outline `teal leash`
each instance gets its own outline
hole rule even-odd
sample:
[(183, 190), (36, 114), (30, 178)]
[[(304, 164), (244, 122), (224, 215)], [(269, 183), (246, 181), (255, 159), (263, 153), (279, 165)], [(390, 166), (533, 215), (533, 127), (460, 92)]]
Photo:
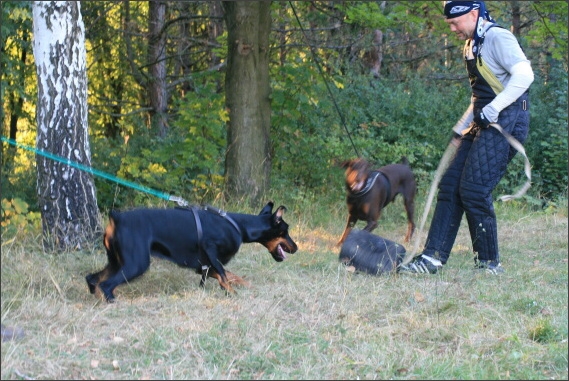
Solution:
[(125, 180), (96, 169), (73, 161), (43, 150), (19, 143), (12, 139), (2, 136), (0, 140), (18, 148), (24, 149), (53, 160), (70, 166), (94, 175), (137, 190), (142, 192), (147, 193), (168, 201), (173, 201), (184, 207), (189, 205), (187, 201), (180, 197), (171, 195), (136, 183)]

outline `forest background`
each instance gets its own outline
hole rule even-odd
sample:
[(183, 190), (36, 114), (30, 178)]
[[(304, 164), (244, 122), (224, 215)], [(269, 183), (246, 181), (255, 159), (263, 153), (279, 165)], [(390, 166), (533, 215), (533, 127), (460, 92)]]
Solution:
[[(271, 3), (270, 61), (271, 115), (269, 145), (270, 189), (288, 200), (320, 200), (323, 204), (344, 200), (343, 175), (338, 163), (359, 155), (379, 166), (395, 162), (405, 155), (409, 160), (424, 194), (446, 147), (452, 127), (468, 106), (470, 90), (461, 52), (463, 43), (450, 34), (442, 16), (442, 1), (383, 2), (301, 1)], [(127, 181), (182, 197), (193, 203), (224, 204), (228, 113), (225, 101), (224, 79), (227, 55), (227, 32), (220, 1), (168, 2), (161, 17), (166, 75), (162, 90), (167, 94), (165, 118), (158, 129), (153, 123), (153, 98), (149, 70), (158, 63), (150, 61), (149, 48), (154, 43), (148, 27), (152, 16), (148, 2), (91, 1), (80, 4), (86, 32), (88, 91), (88, 125), (93, 167)], [(557, 199), (567, 197), (567, 3), (530, 1), (489, 2), (490, 13), (500, 24), (513, 31), (531, 61), (535, 75), (531, 96), (530, 134), (524, 146), (532, 166), (532, 186), (523, 201), (537, 208), (555, 207)], [(31, 1), (2, 2), (1, 94), (2, 98), (2, 135), (29, 146), (35, 146), (37, 83), (31, 44), (33, 40)], [(34, 154), (2, 143), (2, 222), (5, 229), (11, 221), (38, 222), (37, 173)], [(154, 196), (95, 176), (98, 204), (101, 210), (156, 204)], [(510, 194), (524, 182), (523, 161), (518, 155), (495, 194)]]

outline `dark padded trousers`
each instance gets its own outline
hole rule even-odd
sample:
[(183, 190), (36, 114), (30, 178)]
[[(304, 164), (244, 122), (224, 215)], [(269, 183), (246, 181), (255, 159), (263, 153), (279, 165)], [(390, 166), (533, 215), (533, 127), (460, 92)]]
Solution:
[[(492, 192), (506, 172), (507, 165), (517, 152), (497, 130), (491, 127), (481, 130), (475, 127), (467, 134), (462, 136), (459, 147), (440, 183), (435, 210), (423, 254), (439, 259), (443, 264), (447, 262), (457, 234), (463, 214), (466, 215), (474, 252), (479, 260), (499, 260), (496, 216), (493, 207)], [(522, 144), (526, 139), (529, 126), (529, 105), (526, 93), (500, 113), (498, 123)], [(481, 112), (475, 108), (474, 112)]]

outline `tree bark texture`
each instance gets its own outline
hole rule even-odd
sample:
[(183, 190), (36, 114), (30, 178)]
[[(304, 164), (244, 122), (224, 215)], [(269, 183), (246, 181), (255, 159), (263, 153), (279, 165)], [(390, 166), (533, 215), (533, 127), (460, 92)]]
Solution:
[[(36, 66), (38, 86), (38, 100), (36, 112), (38, 127), (36, 144), (38, 149), (87, 166), (91, 167), (91, 155), (88, 136), (87, 83), (86, 66), (85, 33), (79, 1), (35, 1), (33, 5), (34, 38), (33, 49)], [(91, 175), (66, 163), (37, 154), (36, 159), (38, 175), (37, 188), (39, 206), (41, 211), (44, 242), (46, 248), (70, 249), (81, 248), (83, 243), (91, 242), (99, 230), (99, 214), (96, 197), (96, 189)]]
[(227, 149), (225, 166), (226, 172), (226, 194), (229, 198), (246, 199), (253, 203), (258, 203), (269, 187), (271, 162), (270, 151), (270, 116), (271, 112), (268, 52), (271, 22), (270, 11), (270, 1), (224, 1), (224, 6), (226, 23), (228, 32), (228, 53), (226, 79), (226, 104), (229, 114), (229, 121), (227, 127)]
[(167, 5), (165, 1), (149, 1), (149, 43), (148, 47), (149, 51), (150, 77), (148, 88), (149, 97), (151, 109), (151, 126), (153, 130), (157, 132), (160, 137), (165, 137), (168, 129), (167, 116), (167, 103), (168, 99), (166, 87), (166, 39), (165, 22)]

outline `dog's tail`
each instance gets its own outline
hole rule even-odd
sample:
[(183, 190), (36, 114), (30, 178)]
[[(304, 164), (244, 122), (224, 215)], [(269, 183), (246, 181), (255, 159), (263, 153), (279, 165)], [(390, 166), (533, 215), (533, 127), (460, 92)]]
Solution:
[(105, 230), (104, 236), (103, 237), (104, 245), (107, 250), (111, 250), (111, 246), (113, 241), (114, 241), (115, 228), (115, 224), (114, 219), (110, 216), (109, 221), (109, 222)]
[(111, 246), (113, 246), (115, 240), (115, 236), (116, 222), (120, 216), (119, 212), (112, 210), (109, 214), (109, 221), (104, 233), (103, 238), (104, 245), (107, 250), (111, 250)]
[(409, 162), (406, 156), (402, 156), (400, 161), (400, 165), (401, 164), (409, 166)]

